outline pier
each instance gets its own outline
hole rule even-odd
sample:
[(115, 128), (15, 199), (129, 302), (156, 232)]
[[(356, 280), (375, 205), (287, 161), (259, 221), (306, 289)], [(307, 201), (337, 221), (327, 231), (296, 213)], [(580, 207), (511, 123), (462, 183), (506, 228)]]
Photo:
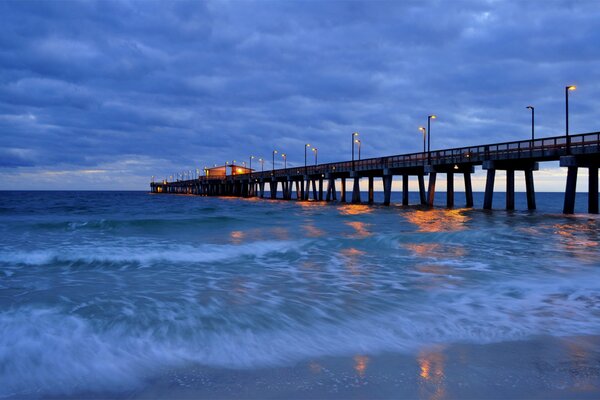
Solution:
[[(577, 176), (580, 168), (587, 168), (589, 180), (588, 213), (598, 213), (598, 169), (600, 165), (600, 132), (481, 145), (348, 161), (278, 169), (259, 172), (237, 166), (231, 166), (231, 174), (211, 175), (186, 180), (151, 182), (151, 193), (191, 194), (206, 196), (227, 196), (252, 197), (287, 200), (295, 199), (303, 201), (332, 201), (373, 204), (374, 198), (374, 179), (382, 179), (384, 193), (383, 205), (390, 205), (393, 177), (402, 177), (402, 205), (409, 205), (409, 179), (417, 179), (419, 188), (419, 201), (421, 205), (433, 207), (438, 173), (446, 177), (446, 205), (449, 209), (455, 206), (454, 180), (456, 175), (463, 176), (465, 187), (464, 207), (474, 207), (471, 175), (479, 165), (487, 172), (483, 209), (492, 209), (496, 171), (506, 172), (506, 210), (512, 210), (515, 206), (515, 172), (523, 172), (527, 197), (527, 209), (536, 209), (534, 182), (534, 173), (542, 162), (559, 161), (561, 167), (568, 167), (564, 196), (563, 212), (569, 214), (574, 213)], [(368, 179), (368, 190), (367, 199), (361, 199), (360, 184), (361, 179)], [(336, 186), (339, 182), (339, 200)], [(424, 176), (428, 176), (427, 189)], [(282, 195), (278, 199), (279, 187)]]

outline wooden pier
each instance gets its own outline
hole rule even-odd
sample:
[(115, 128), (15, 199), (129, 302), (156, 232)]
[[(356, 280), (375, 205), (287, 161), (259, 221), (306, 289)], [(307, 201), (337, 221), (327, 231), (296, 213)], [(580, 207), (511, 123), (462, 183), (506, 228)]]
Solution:
[[(537, 171), (540, 162), (559, 161), (561, 167), (568, 167), (563, 212), (569, 214), (574, 212), (578, 168), (588, 168), (589, 174), (588, 213), (598, 213), (598, 169), (600, 165), (600, 132), (483, 145), (349, 161), (237, 174), (217, 176), (202, 176), (194, 179), (171, 182), (151, 182), (151, 193), (171, 193), (210, 196), (227, 196), (254, 197), (276, 199), (281, 186), (282, 200), (298, 200), (333, 201), (361, 203), (360, 180), (364, 178), (368, 179), (368, 204), (374, 203), (374, 179), (382, 179), (384, 194), (384, 205), (390, 205), (393, 176), (402, 176), (402, 205), (409, 205), (409, 178), (418, 179), (420, 205), (433, 207), (437, 174), (445, 174), (447, 183), (446, 205), (450, 208), (455, 206), (454, 181), (456, 173), (463, 176), (465, 187), (465, 207), (474, 207), (471, 178), (476, 166), (481, 166), (487, 173), (483, 209), (492, 209), (496, 171), (506, 171), (506, 210), (514, 209), (514, 195), (515, 171), (523, 171), (526, 188), (528, 209), (536, 209), (533, 171)], [(349, 179), (352, 183), (351, 196), (347, 196), (347, 185)], [(429, 176), (427, 191), (425, 185), (425, 176)], [(339, 199), (336, 182), (340, 184)], [(269, 193), (265, 193), (267, 183), (269, 187)]]

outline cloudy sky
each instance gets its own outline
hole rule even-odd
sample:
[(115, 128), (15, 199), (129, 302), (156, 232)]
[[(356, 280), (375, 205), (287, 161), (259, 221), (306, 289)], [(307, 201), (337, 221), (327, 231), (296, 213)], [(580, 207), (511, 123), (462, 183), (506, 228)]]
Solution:
[[(303, 164), (305, 142), (319, 147), (319, 161), (332, 162), (350, 158), (350, 132), (359, 131), (363, 142), (362, 156), (369, 157), (420, 151), (422, 143), (418, 126), (426, 123), (427, 113), (439, 115), (432, 128), (432, 149), (523, 139), (530, 135), (529, 103), (536, 107), (536, 135), (556, 136), (564, 133), (564, 85), (577, 83), (578, 89), (570, 95), (571, 133), (600, 131), (600, 2), (588, 1), (417, 1), (390, 2), (288, 1), (128, 2), (1, 1), (0, 8), (0, 175), (4, 189), (147, 189), (151, 176), (164, 177), (176, 172), (260, 155), (269, 159), (273, 149), (288, 153), (288, 165)], [(554, 167), (536, 173), (536, 185), (543, 190), (560, 190), (564, 185), (564, 170)]]

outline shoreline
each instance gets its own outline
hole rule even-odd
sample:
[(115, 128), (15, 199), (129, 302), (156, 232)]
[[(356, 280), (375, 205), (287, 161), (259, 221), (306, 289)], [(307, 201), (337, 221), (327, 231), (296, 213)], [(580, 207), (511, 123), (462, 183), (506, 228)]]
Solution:
[(482, 344), (438, 344), (422, 348), (414, 354), (389, 353), (326, 357), (302, 361), (290, 366), (235, 369), (190, 365), (181, 368), (164, 370), (160, 377), (147, 380), (143, 388), (124, 392), (91, 392), (73, 394), (68, 398), (199, 399), (380, 399), (524, 399), (594, 399), (600, 397), (600, 336), (574, 336), (570, 337), (538, 337), (527, 340)]

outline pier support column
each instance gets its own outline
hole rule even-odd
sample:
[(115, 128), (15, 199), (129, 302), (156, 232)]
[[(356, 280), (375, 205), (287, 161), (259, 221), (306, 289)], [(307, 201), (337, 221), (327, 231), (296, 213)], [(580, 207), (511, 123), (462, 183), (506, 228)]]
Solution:
[(296, 195), (296, 200), (301, 200), (302, 198), (302, 187), (301, 189), (302, 182), (298, 180), (295, 181)]
[(427, 202), (429, 207), (433, 207), (434, 203), (436, 182), (437, 172), (430, 172), (429, 176), (428, 189), (428, 197)]
[(335, 186), (335, 178), (329, 176), (328, 180), (328, 184), (326, 196), (326, 201), (328, 202), (332, 200), (337, 200), (337, 194)]
[(360, 178), (356, 175), (353, 180), (353, 186), (352, 199), (352, 203), (360, 203), (361, 201), (360, 186)]
[(308, 176), (304, 176), (303, 181), (305, 185), (304, 195), (303, 200), (307, 201), (308, 199), (309, 201), (310, 185), (310, 179)]
[(278, 182), (277, 181), (273, 179), (270, 183), (271, 199), (276, 199)]
[(487, 175), (485, 191), (483, 208), (488, 210), (492, 210), (493, 194), (494, 188), (495, 174), (496, 170), (493, 168), (489, 168), (487, 171)]
[(323, 178), (319, 178), (319, 190), (318, 199), (319, 201), (323, 201)]
[(292, 198), (292, 183), (289, 179), (286, 181), (281, 182), (281, 186), (282, 186), (281, 190), (283, 193), (283, 199), (286, 200), (291, 200)]
[(506, 210), (514, 210), (515, 206), (514, 182), (515, 171), (511, 169), (506, 170)]
[(564, 202), (563, 213), (568, 214), (574, 213), (574, 209), (576, 193), (576, 187), (578, 168), (577, 166), (569, 166), (568, 169), (566, 186)]
[(589, 175), (588, 206), (588, 213), (599, 214), (599, 200), (598, 189), (599, 191), (598, 182), (598, 167), (589, 167)]
[(318, 180), (314, 179), (312, 180), (313, 190), (313, 200), (317, 201), (318, 199), (317, 181)]
[(529, 210), (535, 210), (536, 208), (535, 191), (534, 186), (533, 173), (533, 169), (525, 169), (524, 171), (526, 187), (527, 203)]
[(369, 204), (373, 204), (374, 200), (374, 178), (375, 177), (372, 176), (368, 177), (368, 202)]
[(340, 202), (346, 202), (346, 178), (341, 178), (341, 189), (340, 198)]
[(391, 191), (392, 187), (393, 175), (383, 175), (382, 179), (383, 183), (384, 195), (384, 200), (383, 205), (390, 205), (391, 199)]
[(261, 180), (261, 182), (259, 184), (259, 196), (261, 199), (264, 198), (265, 184), (265, 182)]
[(408, 206), (409, 204), (409, 175), (407, 174), (403, 174), (402, 179), (402, 205), (404, 206)]
[(466, 207), (468, 208), (473, 207), (474, 203), (473, 200), (473, 196), (471, 178), (471, 173), (465, 171), (464, 176), (465, 191), (466, 203)]
[(424, 179), (424, 175), (420, 174), (418, 177), (419, 190), (420, 204), (422, 205), (426, 205), (427, 203), (425, 188)]
[(446, 204), (447, 208), (453, 208), (454, 206), (454, 172), (447, 172), (447, 181), (446, 200)]

